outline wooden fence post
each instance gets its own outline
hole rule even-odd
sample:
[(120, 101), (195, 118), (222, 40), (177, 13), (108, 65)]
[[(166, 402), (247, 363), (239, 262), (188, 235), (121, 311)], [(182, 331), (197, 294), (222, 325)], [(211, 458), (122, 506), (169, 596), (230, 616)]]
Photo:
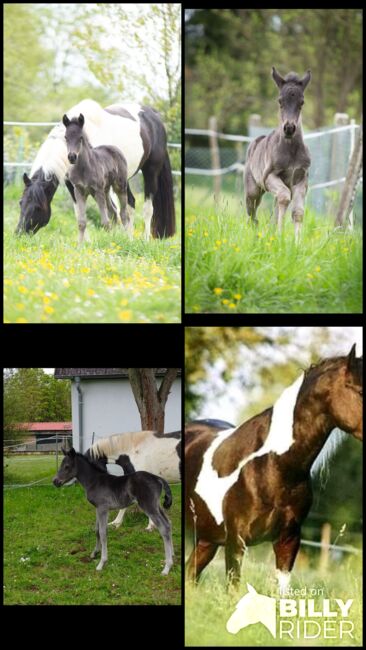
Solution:
[[(211, 167), (213, 170), (220, 169), (220, 158), (218, 142), (217, 133), (217, 121), (216, 117), (212, 116), (209, 119), (209, 127), (210, 133), (209, 140), (211, 160)], [(217, 200), (219, 196), (221, 189), (221, 175), (218, 174), (213, 176), (213, 186), (215, 198)]]
[(358, 135), (355, 144), (352, 156), (349, 165), (344, 186), (342, 192), (339, 206), (335, 221), (335, 225), (336, 227), (344, 225), (351, 212), (355, 197), (358, 180), (360, 176), (362, 168), (362, 122), (361, 122)]
[(321, 548), (319, 564), (319, 569), (320, 573), (326, 573), (328, 565), (329, 559), (329, 546), (331, 538), (331, 525), (328, 523), (324, 523), (321, 530)]

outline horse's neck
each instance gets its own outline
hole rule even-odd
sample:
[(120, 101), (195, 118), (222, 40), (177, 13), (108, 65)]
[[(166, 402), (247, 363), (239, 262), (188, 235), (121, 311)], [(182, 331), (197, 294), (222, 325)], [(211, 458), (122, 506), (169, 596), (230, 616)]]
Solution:
[(294, 425), (294, 432), (295, 442), (293, 451), (299, 451), (299, 459), (303, 469), (310, 470), (313, 463), (321, 451), (331, 432), (336, 425), (326, 405), (325, 396), (323, 398), (313, 395), (314, 388), (304, 397), (300, 395), (296, 407)]
[(77, 475), (76, 477), (81, 484), (86, 491), (94, 482), (96, 477), (94, 472), (87, 460), (78, 457), (76, 461), (77, 463)]

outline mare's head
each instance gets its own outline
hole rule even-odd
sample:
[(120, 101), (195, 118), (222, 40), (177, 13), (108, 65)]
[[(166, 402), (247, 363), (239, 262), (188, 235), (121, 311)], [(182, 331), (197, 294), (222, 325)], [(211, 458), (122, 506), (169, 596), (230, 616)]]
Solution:
[(304, 103), (304, 92), (311, 78), (311, 72), (309, 69), (301, 80), (296, 73), (291, 72), (283, 79), (274, 67), (272, 69), (272, 76), (280, 92), (279, 101), (281, 117), (281, 122), (285, 138), (290, 139), (294, 136), (298, 128), (301, 110)]
[(333, 426), (353, 435), (357, 439), (362, 440), (363, 434), (362, 414), (363, 410), (363, 362), (362, 357), (356, 357), (356, 345), (354, 344), (347, 356), (327, 359), (307, 371), (304, 382), (314, 386), (314, 397), (324, 401)]
[(70, 121), (66, 114), (63, 117), (63, 123), (66, 128), (65, 137), (67, 147), (68, 155), (68, 159), (71, 164), (75, 164), (82, 148), (83, 142), (83, 135), (84, 117), (81, 113), (78, 118), (72, 118)]
[(16, 234), (37, 232), (42, 227), (46, 226), (50, 219), (51, 215), (51, 209), (50, 204), (57, 185), (52, 181), (46, 181), (42, 172), (38, 170), (31, 180), (26, 173), (23, 174), (24, 188), (23, 194), (20, 203), (21, 212), (19, 221), (16, 230)]
[(72, 448), (68, 451), (62, 450), (63, 454), (65, 456), (59, 469), (57, 474), (53, 480), (53, 484), (57, 487), (61, 487), (63, 485), (76, 478), (77, 470), (77, 465), (76, 458), (77, 454), (74, 448)]

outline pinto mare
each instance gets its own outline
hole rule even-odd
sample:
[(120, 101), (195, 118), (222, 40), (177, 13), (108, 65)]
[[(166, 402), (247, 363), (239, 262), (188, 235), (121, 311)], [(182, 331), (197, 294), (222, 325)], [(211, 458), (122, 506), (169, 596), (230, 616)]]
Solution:
[(68, 152), (68, 158), (71, 164), (67, 178), (73, 184), (79, 222), (80, 243), (82, 242), (86, 225), (86, 200), (90, 193), (98, 205), (101, 215), (102, 224), (105, 229), (109, 230), (111, 226), (108, 213), (112, 221), (117, 222), (118, 216), (116, 209), (109, 196), (109, 192), (112, 187), (119, 200), (122, 225), (131, 233), (129, 216), (127, 212), (127, 164), (124, 155), (116, 147), (103, 145), (93, 148), (88, 139), (84, 129), (84, 117), (81, 113), (78, 118), (69, 119), (65, 114), (63, 118), (63, 123), (66, 129), (65, 136)]
[(162, 478), (146, 472), (138, 472), (119, 477), (112, 476), (92, 463), (83, 455), (76, 452), (73, 448), (67, 452), (63, 450), (65, 457), (58, 472), (53, 481), (55, 487), (60, 487), (76, 478), (85, 489), (88, 501), (96, 507), (96, 546), (90, 557), (94, 559), (100, 550), (100, 545), (102, 549), (101, 559), (96, 570), (101, 570), (107, 561), (107, 523), (108, 511), (117, 507), (126, 507), (136, 502), (154, 523), (163, 538), (165, 553), (165, 564), (162, 574), (167, 575), (173, 563), (173, 550), (170, 521), (160, 506), (160, 496), (163, 488), (165, 492), (164, 508), (169, 508), (172, 503), (172, 495), (168, 484)]
[[(67, 111), (68, 118), (78, 117), (82, 113), (85, 118), (85, 131), (93, 148), (101, 145), (116, 146), (126, 158), (128, 178), (133, 177), (140, 169), (143, 175), (145, 199), (143, 210), (145, 222), (145, 236), (153, 235), (160, 238), (172, 236), (175, 231), (175, 216), (172, 173), (167, 149), (165, 128), (158, 113), (151, 108), (134, 104), (114, 104), (103, 109), (96, 101), (85, 99)], [(39, 151), (33, 163), (30, 176), (23, 175), (25, 187), (21, 201), (21, 213), (16, 232), (36, 232), (50, 221), (51, 214), (51, 202), (59, 184), (65, 182), (74, 202), (76, 215), (79, 221), (73, 186), (66, 176), (70, 166), (65, 138), (65, 126), (61, 123), (52, 129)], [(128, 203), (133, 209), (134, 199), (128, 186)], [(85, 229), (83, 224), (79, 222), (81, 232)]]
[(301, 110), (304, 103), (304, 92), (311, 78), (310, 70), (300, 79), (297, 74), (291, 72), (283, 79), (273, 66), (272, 76), (280, 92), (279, 100), (280, 110), (280, 123), (277, 129), (266, 136), (259, 136), (250, 145), (248, 149), (244, 173), (244, 183), (247, 211), (252, 220), (257, 223), (256, 212), (264, 193), (271, 192), (275, 197), (275, 215), (279, 231), (281, 231), (284, 215), (291, 201), (293, 202), (292, 214), (295, 230), (295, 240), (298, 241), (301, 224), (303, 219), (305, 198), (308, 186), (308, 172), (311, 161), (308, 148), (304, 145), (301, 123)]
[[(125, 473), (130, 470), (129, 463), (137, 470), (143, 470), (159, 476), (170, 482), (181, 482), (181, 431), (164, 434), (151, 431), (141, 431), (112, 435), (99, 440), (86, 452), (88, 458), (92, 460), (119, 464)], [(108, 524), (117, 528), (121, 526), (126, 509), (121, 509), (115, 519)], [(154, 523), (149, 519), (147, 530), (151, 531)], [(121, 454), (125, 457), (121, 460)]]
[(197, 580), (220, 546), (225, 546), (226, 573), (230, 584), (239, 585), (242, 558), (245, 547), (268, 541), (272, 542), (276, 560), (277, 575), (281, 593), (286, 590), (300, 544), (301, 526), (312, 505), (311, 469), (324, 452), (328, 437), (336, 427), (362, 441), (362, 358), (356, 358), (355, 344), (348, 355), (326, 359), (306, 370), (291, 386), (286, 389), (274, 405), (237, 427), (222, 430), (209, 426), (188, 440), (185, 452), (185, 505), (187, 525), (194, 531), (194, 548), (186, 564), (188, 580)]

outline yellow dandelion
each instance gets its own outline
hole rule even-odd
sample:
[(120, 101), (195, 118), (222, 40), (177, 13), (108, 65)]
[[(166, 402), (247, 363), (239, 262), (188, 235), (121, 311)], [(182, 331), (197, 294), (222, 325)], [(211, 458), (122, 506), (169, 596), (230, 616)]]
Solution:
[(16, 320), (17, 323), (26, 323), (28, 322), (27, 319), (26, 319), (23, 317), (18, 317)]
[(315, 273), (316, 271), (317, 273), (321, 271), (320, 265), (319, 267), (318, 265), (315, 269)]
[(93, 296), (97, 294), (96, 293), (93, 289), (89, 288), (87, 291), (87, 295), (89, 296)]
[(236, 307), (237, 306), (233, 303), (231, 303), (227, 306), (232, 309)]
[(213, 289), (215, 295), (221, 295), (223, 293), (223, 289), (221, 288), (217, 288), (219, 287), (215, 288), (214, 287), (214, 291)]
[(313, 279), (315, 277), (310, 273), (308, 273), (307, 276), (309, 279)]
[(229, 304), (230, 300), (229, 302), (229, 299), (223, 299), (222, 302), (223, 305), (225, 305)]
[(235, 294), (233, 296), (234, 299), (239, 300), (242, 298), (242, 295), (239, 293)]
[(51, 306), (46, 305), (44, 308), (44, 312), (48, 314), (50, 314), (54, 313), (55, 309)]
[(132, 310), (121, 310), (120, 312), (119, 310), (118, 316), (119, 320), (124, 321), (130, 321), (132, 317)]
[(27, 293), (28, 291), (28, 289), (24, 286), (22, 285), (18, 287), (18, 291), (23, 294)]
[(221, 240), (216, 240), (215, 242), (216, 246), (221, 246), (222, 243)]

